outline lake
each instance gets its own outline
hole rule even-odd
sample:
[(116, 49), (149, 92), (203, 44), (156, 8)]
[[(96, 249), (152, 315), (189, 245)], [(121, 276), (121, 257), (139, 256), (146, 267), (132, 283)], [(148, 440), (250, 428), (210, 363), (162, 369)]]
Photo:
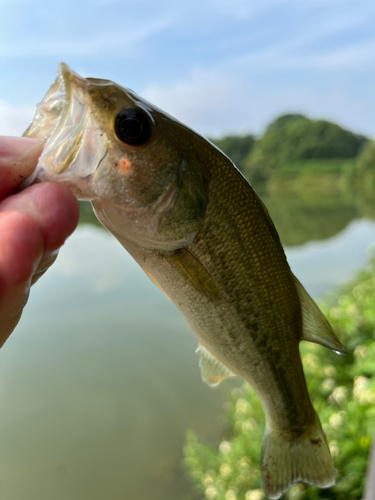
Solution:
[[(225, 430), (223, 407), (226, 392), (233, 383), (213, 390), (201, 381), (198, 365), (197, 342), (174, 307), (149, 280), (126, 252), (108, 232), (90, 224), (82, 224), (63, 248), (55, 265), (35, 287), (20, 324), (0, 353), (0, 397), (2, 410), (0, 421), (0, 496), (2, 500), (125, 500), (185, 500), (194, 498), (181, 466), (186, 431), (191, 427), (207, 442), (216, 443), (223, 437)], [(280, 204), (270, 202), (270, 211), (280, 231), (282, 241), (296, 244), (285, 248), (292, 269), (314, 298), (321, 298), (337, 285), (351, 278), (366, 261), (371, 244), (375, 241), (375, 221), (349, 216), (347, 210), (326, 211), (326, 219), (319, 210), (319, 220), (311, 213), (299, 225), (292, 220), (292, 229), (283, 227), (283, 223), (297, 214), (292, 210), (281, 220)], [(322, 235), (316, 228), (325, 228)]]

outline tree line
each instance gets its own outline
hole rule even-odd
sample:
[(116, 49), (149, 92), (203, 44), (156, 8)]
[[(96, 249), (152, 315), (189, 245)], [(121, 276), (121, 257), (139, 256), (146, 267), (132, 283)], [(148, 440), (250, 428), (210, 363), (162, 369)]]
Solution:
[[(287, 114), (276, 118), (266, 129), (263, 135), (259, 137), (252, 135), (236, 136), (232, 135), (217, 139), (210, 140), (229, 157), (251, 183), (257, 184), (267, 182), (273, 173), (294, 165), (298, 166), (310, 162), (315, 165), (319, 162), (329, 171), (331, 160), (343, 160), (356, 159), (354, 173), (357, 178), (362, 178), (367, 175), (375, 185), (375, 143), (364, 136), (354, 133), (326, 120), (314, 120), (300, 114)], [(373, 173), (370, 177), (369, 171)]]

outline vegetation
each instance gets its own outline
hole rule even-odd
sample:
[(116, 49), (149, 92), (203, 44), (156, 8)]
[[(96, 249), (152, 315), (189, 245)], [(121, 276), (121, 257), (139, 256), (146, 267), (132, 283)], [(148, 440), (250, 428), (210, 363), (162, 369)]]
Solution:
[[(375, 257), (358, 275), (356, 279), (341, 289), (329, 299), (323, 310), (350, 354), (346, 356), (339, 356), (318, 345), (303, 343), (301, 351), (310, 396), (321, 420), (338, 473), (336, 485), (328, 489), (320, 489), (299, 483), (291, 487), (283, 497), (286, 500), (315, 500), (320, 499), (345, 500), (358, 500), (362, 498), (369, 450), (374, 428), (375, 406), (375, 345), (374, 341), (375, 321)], [(264, 416), (256, 395), (246, 382), (231, 390), (226, 407), (228, 426), (228, 435), (218, 446), (212, 447), (203, 444), (192, 431), (188, 434), (185, 452), (185, 461), (191, 478), (206, 500), (260, 500), (265, 499), (260, 480), (259, 459), (261, 440), (264, 428)]]
[(373, 195), (375, 188), (375, 141), (368, 141), (364, 146), (361, 151), (356, 162), (355, 167), (353, 170), (353, 180), (355, 184), (355, 188), (360, 190), (362, 194), (373, 199)]
[[(329, 175), (328, 181), (332, 186), (338, 179), (343, 188), (351, 183), (351, 175), (356, 169), (359, 177), (363, 178), (371, 155), (374, 155), (375, 147), (373, 142), (366, 148), (367, 138), (344, 129), (338, 125), (324, 120), (313, 120), (301, 114), (286, 114), (273, 121), (262, 136), (256, 139), (253, 135), (239, 136), (227, 136), (220, 139), (212, 139), (213, 143), (226, 154), (258, 190), (263, 190), (278, 184), (279, 178), (292, 180), (311, 177), (318, 184), (323, 175)], [(375, 174), (371, 180), (371, 184), (375, 186)], [(358, 157), (359, 165), (355, 170), (355, 164)], [(367, 179), (373, 174), (366, 173)], [(301, 187), (299, 181), (297, 190)], [(293, 190), (297, 187), (293, 183)]]
[(256, 138), (252, 135), (246, 135), (244, 136), (226, 136), (220, 139), (210, 139), (214, 144), (230, 158), (239, 170), (243, 171), (243, 164), (245, 159), (249, 154), (253, 146)]
[[(243, 162), (244, 173), (250, 181), (255, 183), (267, 180), (273, 172), (295, 164), (315, 159), (315, 165), (321, 164), (320, 171), (329, 166), (326, 160), (338, 159), (342, 160), (355, 158), (367, 139), (344, 129), (337, 125), (323, 120), (313, 120), (298, 114), (280, 116), (269, 125), (264, 135), (256, 141), (250, 153)], [(332, 171), (328, 167), (326, 171)]]

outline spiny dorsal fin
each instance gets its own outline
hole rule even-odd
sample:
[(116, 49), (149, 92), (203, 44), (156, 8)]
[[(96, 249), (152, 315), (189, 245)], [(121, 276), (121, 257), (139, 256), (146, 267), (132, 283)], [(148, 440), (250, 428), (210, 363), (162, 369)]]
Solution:
[(294, 280), (301, 304), (302, 316), (302, 336), (301, 340), (304, 340), (325, 346), (340, 354), (347, 354), (347, 352), (336, 337), (331, 327), (315, 303), (295, 276), (293, 275)]
[(199, 364), (201, 371), (202, 379), (208, 384), (212, 386), (218, 385), (221, 381), (225, 379), (236, 375), (231, 371), (215, 357), (200, 344), (196, 352), (199, 352)]

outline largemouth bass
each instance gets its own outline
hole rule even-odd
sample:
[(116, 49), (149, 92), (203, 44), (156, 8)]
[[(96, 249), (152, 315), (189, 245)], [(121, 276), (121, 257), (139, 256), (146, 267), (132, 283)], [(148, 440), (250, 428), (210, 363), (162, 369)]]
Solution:
[(90, 200), (98, 219), (120, 242), (155, 284), (176, 306), (199, 341), (200, 365), (203, 379), (213, 386), (229, 376), (237, 375), (247, 380), (260, 398), (266, 417), (266, 428), (262, 444), (261, 469), (264, 490), (269, 498), (276, 499), (294, 482), (301, 481), (324, 488), (335, 484), (335, 470), (321, 425), (309, 399), (299, 353), (299, 341), (305, 340), (322, 344), (340, 353), (346, 353), (315, 304), (290, 270), (276, 230), (265, 207), (250, 185), (227, 157), (207, 140), (129, 90), (107, 80), (81, 77), (60, 63), (57, 77), (38, 107), (34, 120), (24, 135), (45, 141), (45, 146), (34, 175), (30, 180), (53, 180), (66, 184), (79, 199)]

